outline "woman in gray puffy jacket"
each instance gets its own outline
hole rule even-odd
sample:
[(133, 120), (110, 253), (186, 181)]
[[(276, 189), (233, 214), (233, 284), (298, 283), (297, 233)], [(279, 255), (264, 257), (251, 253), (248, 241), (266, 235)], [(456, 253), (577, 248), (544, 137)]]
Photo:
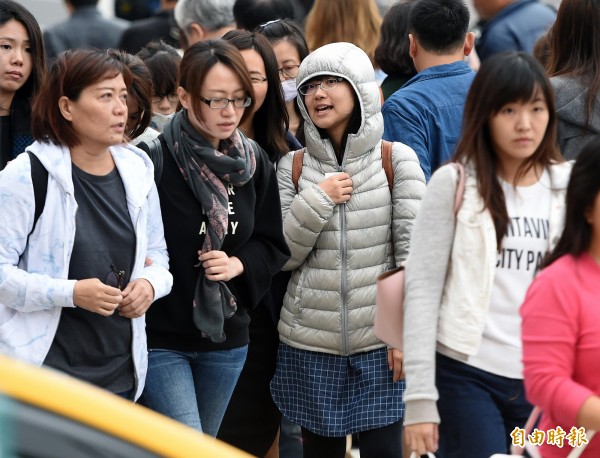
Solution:
[(407, 255), (412, 224), (425, 188), (425, 180), (414, 151), (401, 143), (392, 144), (393, 180), (388, 184), (382, 160), (383, 123), (379, 90), (370, 61), (362, 50), (350, 43), (333, 43), (317, 49), (302, 62), (297, 79), (299, 104), (305, 123), (306, 144), (301, 173), (296, 187), (292, 173), (294, 152), (284, 156), (279, 163), (278, 177), (284, 222), (284, 233), (292, 255), (284, 269), (293, 271), (287, 290), (279, 324), (280, 344), (276, 373), (271, 386), (273, 397), (283, 414), (302, 426), (304, 457), (344, 457), (346, 434), (360, 433), (361, 458), (401, 457), (401, 435), (403, 408), (402, 353), (389, 348), (373, 334), (373, 323), (377, 276), (404, 261)]

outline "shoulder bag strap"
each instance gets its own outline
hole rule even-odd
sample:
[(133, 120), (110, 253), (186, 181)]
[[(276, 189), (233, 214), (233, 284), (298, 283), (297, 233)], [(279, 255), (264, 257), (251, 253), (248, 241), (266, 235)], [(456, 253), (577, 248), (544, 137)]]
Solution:
[(298, 192), (298, 187), (299, 179), (302, 173), (303, 161), (305, 149), (304, 148), (294, 152), (292, 167), (292, 181), (295, 188), (297, 194)]
[(392, 194), (394, 178), (394, 173), (392, 159), (392, 143), (388, 141), (382, 140), (381, 153), (382, 161), (382, 165), (385, 172), (390, 192)]

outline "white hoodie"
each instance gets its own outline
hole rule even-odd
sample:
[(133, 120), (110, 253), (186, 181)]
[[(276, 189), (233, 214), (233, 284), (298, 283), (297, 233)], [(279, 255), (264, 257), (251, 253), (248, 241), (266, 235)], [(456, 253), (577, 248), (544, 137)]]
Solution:
[[(67, 147), (35, 142), (26, 149), (37, 156), (48, 171), (48, 185), (45, 207), (27, 244), (27, 238), (33, 225), (35, 204), (29, 156), (22, 153), (0, 173), (0, 352), (39, 365), (43, 363), (54, 339), (63, 307), (74, 307), (73, 291), (76, 281), (67, 279), (75, 235), (75, 218), (78, 207), (74, 197), (70, 152)], [(127, 204), (136, 235), (135, 261), (131, 279), (146, 278), (153, 286), (156, 300), (169, 293), (172, 285), (158, 196), (153, 179), (153, 165), (144, 152), (130, 145), (120, 145), (109, 148), (122, 180), (127, 198)], [(147, 370), (147, 356), (144, 316), (131, 320), (133, 337), (132, 348), (136, 380), (136, 400), (142, 392)], [(151, 266), (144, 266), (146, 256), (154, 260)]]

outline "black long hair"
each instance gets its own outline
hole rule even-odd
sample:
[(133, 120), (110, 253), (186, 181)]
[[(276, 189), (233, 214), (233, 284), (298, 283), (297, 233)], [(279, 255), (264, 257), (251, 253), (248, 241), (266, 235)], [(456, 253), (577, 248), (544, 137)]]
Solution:
[(254, 114), (252, 121), (254, 132), (254, 140), (265, 150), (271, 161), (275, 161), (289, 150), (286, 140), (286, 132), (289, 126), (289, 117), (287, 113), (282, 93), (276, 57), (268, 40), (262, 35), (244, 30), (234, 30), (227, 32), (222, 39), (229, 42), (239, 50), (255, 50), (263, 60), (268, 86), (266, 96), (263, 104)]
[(543, 263), (543, 267), (547, 267), (562, 256), (569, 254), (574, 256), (578, 256), (590, 248), (593, 234), (593, 228), (586, 217), (593, 208), (600, 190), (600, 136), (597, 136), (583, 148), (574, 165), (571, 173), (566, 195), (565, 227), (558, 243)]

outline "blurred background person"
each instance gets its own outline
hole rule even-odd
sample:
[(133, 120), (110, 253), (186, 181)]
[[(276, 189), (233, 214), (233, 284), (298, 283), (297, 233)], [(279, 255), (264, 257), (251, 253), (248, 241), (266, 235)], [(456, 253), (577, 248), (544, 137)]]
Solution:
[(547, 35), (548, 49), (547, 69), (555, 91), (558, 122), (558, 139), (560, 150), (566, 159), (575, 159), (582, 149), (595, 135), (600, 133), (600, 47), (596, 45), (600, 37), (600, 0), (563, 0), (558, 11), (556, 21)]
[(67, 19), (46, 29), (43, 34), (45, 49), (47, 57), (53, 57), (66, 50), (82, 48), (90, 49), (94, 48), (101, 49), (118, 48), (121, 37), (125, 29), (129, 26), (129, 22), (118, 18), (105, 18), (97, 7), (98, 0), (64, 0), (70, 15)]
[(32, 98), (36, 95), (43, 82), (46, 72), (46, 65), (42, 33), (38, 23), (31, 13), (19, 3), (9, 0), (0, 0), (0, 71), (0, 171), (4, 168), (8, 162), (24, 151), (26, 146), (32, 143), (30, 114)]
[(176, 111), (178, 105), (179, 99), (177, 92), (179, 77), (179, 69), (181, 61), (181, 56), (174, 47), (162, 42), (151, 42), (143, 48), (137, 55), (142, 60), (149, 70), (151, 77), (151, 88), (152, 118), (149, 126), (161, 133), (164, 126), (172, 117)]
[(295, 19), (300, 15), (301, 7), (296, 0), (236, 0), (233, 9), (234, 17), (238, 28), (252, 31), (262, 24), (277, 19)]
[(149, 70), (141, 59), (124, 51), (120, 51), (112, 49), (107, 53), (128, 68), (131, 73), (132, 80), (129, 89), (127, 101), (128, 114), (125, 132), (127, 138), (133, 145), (143, 142), (147, 142), (159, 135), (159, 132), (149, 127), (152, 117), (152, 104), (151, 100), (152, 88), (152, 80)]
[(475, 30), (477, 38), (475, 44), (475, 48), (480, 60), (483, 61), (495, 53), (506, 51), (524, 51), (531, 54), (537, 40), (548, 30), (555, 20), (556, 12), (553, 8), (536, 0), (473, 0), (472, 3), (479, 17), (479, 21)]
[[(378, 69), (374, 56), (375, 50), (380, 40), (380, 34), (382, 19), (375, 0), (316, 0), (306, 18), (304, 29), (305, 35), (309, 50), (314, 50), (326, 44), (337, 42), (346, 42), (353, 43), (364, 51), (369, 57), (373, 66)], [(378, 80), (383, 79), (384, 75), (380, 73), (375, 75)]]
[(175, 19), (182, 33), (182, 47), (185, 49), (195, 43), (206, 40), (211, 39), (221, 38), (226, 32), (235, 28), (235, 22), (233, 14), (233, 6), (236, 0), (178, 0), (177, 4), (174, 11)]
[(381, 89), (385, 100), (415, 75), (417, 72), (410, 54), (409, 45), (408, 19), (412, 0), (400, 2), (393, 4), (384, 17), (381, 28), (381, 39), (375, 51), (374, 56), (376, 62), (379, 67), (387, 75), (381, 84)]
[(123, 33), (118, 48), (126, 51), (131, 54), (137, 54), (144, 46), (153, 41), (161, 41), (176, 48), (180, 48), (180, 31), (174, 17), (174, 10), (177, 0), (161, 0), (159, 10), (150, 17), (145, 18), (132, 22), (129, 26)]

